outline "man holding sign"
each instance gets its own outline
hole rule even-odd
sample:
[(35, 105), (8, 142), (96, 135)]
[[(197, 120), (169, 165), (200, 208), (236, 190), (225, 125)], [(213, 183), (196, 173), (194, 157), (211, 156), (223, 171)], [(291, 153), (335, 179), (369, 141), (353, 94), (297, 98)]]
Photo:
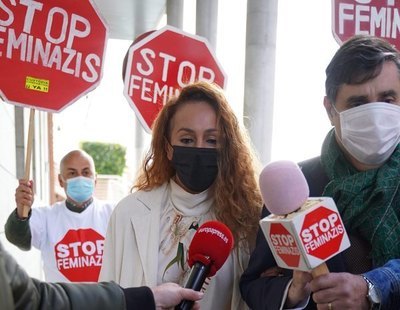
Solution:
[[(101, 266), (105, 235), (109, 218), (115, 205), (92, 198), (96, 179), (95, 167), (92, 157), (84, 151), (76, 150), (67, 154), (61, 161), (59, 179), (60, 186), (65, 189), (66, 199), (51, 206), (34, 208), (30, 209), (33, 204), (33, 187), (31, 181), (21, 180), (15, 194), (17, 208), (10, 215), (5, 226), (5, 232), (8, 240), (23, 250), (29, 250), (32, 245), (41, 251), (46, 281), (77, 282), (84, 281), (97, 282)], [(27, 206), (30, 210), (28, 216), (24, 217), (23, 210)]]
[(0, 79), (0, 98), (9, 103), (31, 108), (26, 155), (25, 174), (16, 192), (17, 210), (10, 216), (6, 229), (7, 237), (15, 244), (27, 250), (32, 244), (42, 251), (47, 281), (97, 281), (101, 263), (105, 229), (111, 209), (110, 205), (101, 205), (97, 208), (98, 203), (92, 203), (92, 193), (95, 176), (93, 161), (87, 154), (77, 152), (69, 154), (63, 159), (61, 167), (60, 184), (66, 191), (67, 200), (52, 207), (34, 209), (29, 218), (28, 213), (33, 202), (32, 183), (29, 176), (32, 151), (35, 109), (58, 112), (65, 108), (98, 86), (101, 80), (108, 30), (106, 25), (96, 9), (92, 0), (51, 1), (35, 0), (18, 0), (14, 1), (0, 1)]
[[(247, 270), (241, 278), (241, 292), (248, 305), (253, 309), (301, 308), (308, 309), (325, 309), (398, 309), (400, 302), (400, 156), (400, 53), (385, 40), (361, 34), (346, 41), (335, 54), (326, 70), (326, 93), (324, 105), (333, 128), (326, 136), (320, 156), (300, 163), (313, 197), (323, 196), (332, 197), (336, 204), (351, 242), (350, 248), (326, 261), (331, 273), (312, 278), (307, 272), (286, 270), (276, 271), (276, 263), (261, 231)], [(306, 247), (307, 252), (319, 257), (318, 251), (325, 239), (319, 239), (323, 232), (330, 232), (330, 237), (334, 237), (340, 227), (327, 224), (331, 221), (315, 224), (305, 220), (301, 227), (300, 237)], [(335, 219), (332, 214), (326, 213), (327, 218)], [(262, 218), (269, 214), (265, 208)]]

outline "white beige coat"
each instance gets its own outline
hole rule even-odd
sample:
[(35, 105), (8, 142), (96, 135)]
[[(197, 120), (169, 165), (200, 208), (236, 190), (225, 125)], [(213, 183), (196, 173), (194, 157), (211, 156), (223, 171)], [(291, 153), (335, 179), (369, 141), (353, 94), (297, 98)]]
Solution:
[[(132, 287), (145, 285), (150, 287), (157, 285), (158, 259), (160, 236), (159, 228), (162, 208), (167, 204), (168, 196), (167, 183), (151, 192), (139, 191), (128, 196), (119, 203), (111, 216), (106, 237), (102, 268), (100, 274), (100, 281), (115, 281), (123, 287)], [(240, 295), (239, 288), (239, 278), (248, 263), (249, 255), (242, 250), (235, 250), (231, 254), (226, 263), (211, 280), (201, 304), (201, 308), (205, 310), (222, 309), (247, 309)]]

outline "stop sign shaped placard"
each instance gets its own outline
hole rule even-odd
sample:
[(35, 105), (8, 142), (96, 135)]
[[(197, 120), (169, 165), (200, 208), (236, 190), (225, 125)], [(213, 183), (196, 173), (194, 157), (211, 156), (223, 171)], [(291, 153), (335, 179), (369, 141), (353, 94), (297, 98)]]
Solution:
[(124, 95), (135, 112), (145, 130), (150, 134), (153, 121), (160, 110), (169, 98), (179, 93), (180, 89), (190, 83), (197, 81), (206, 81), (217, 84), (223, 88), (225, 87), (226, 77), (224, 72), (208, 43), (204, 38), (186, 33), (169, 25), (159, 30), (152, 32), (136, 42), (129, 48), (125, 71), (124, 86)]
[(69, 230), (62, 239), (55, 246), (55, 253), (56, 265), (59, 271), (71, 282), (97, 282), (101, 268), (104, 245), (104, 237), (94, 230), (90, 228), (88, 229)]
[(340, 251), (341, 243), (345, 233), (345, 229), (339, 214), (332, 210), (322, 206), (305, 215), (303, 224), (300, 233), (300, 237), (304, 248), (307, 254), (318, 258), (324, 261)]
[(337, 42), (341, 44), (354, 35), (359, 34), (368, 34), (386, 39), (398, 49), (400, 48), (400, 10), (397, 1), (393, 0), (332, 0), (332, 32)]
[(83, 95), (94, 89), (100, 82), (105, 52), (108, 29), (106, 25), (95, 9), (92, 0), (58, 0), (46, 1), (42, 0), (28, 1), (17, 0), (13, 1), (0, 2), (0, 96), (9, 103), (50, 111), (60, 111)]
[(287, 266), (295, 268), (299, 266), (300, 258), (300, 253), (294, 237), (290, 233), (282, 224), (278, 223), (272, 223), (270, 230), (270, 240), (272, 244), (273, 248), (273, 252), (278, 256), (285, 262)]

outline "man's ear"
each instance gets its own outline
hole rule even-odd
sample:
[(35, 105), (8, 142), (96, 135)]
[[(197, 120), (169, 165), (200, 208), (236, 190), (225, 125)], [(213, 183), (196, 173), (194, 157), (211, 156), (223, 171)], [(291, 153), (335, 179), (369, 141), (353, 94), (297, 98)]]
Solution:
[(63, 189), (65, 184), (65, 183), (62, 179), (62, 178), (61, 174), (58, 174), (58, 178), (59, 184)]
[(328, 116), (330, 120), (332, 126), (334, 126), (333, 120), (334, 114), (335, 112), (331, 102), (328, 98), (329, 97), (325, 96), (324, 99), (323, 103)]

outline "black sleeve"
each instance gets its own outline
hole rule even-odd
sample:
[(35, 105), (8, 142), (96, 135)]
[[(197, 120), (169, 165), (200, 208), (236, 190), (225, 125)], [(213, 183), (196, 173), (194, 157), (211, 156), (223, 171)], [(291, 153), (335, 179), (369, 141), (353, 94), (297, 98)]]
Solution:
[[(289, 270), (285, 270), (283, 276), (276, 276), (272, 277), (268, 276), (261, 276), (262, 273), (272, 267), (277, 266), (275, 260), (261, 229), (259, 229), (257, 237), (256, 246), (250, 258), (248, 267), (247, 268), (242, 275), (240, 281), (240, 290), (243, 298), (249, 307), (254, 310), (280, 309), (280, 307), (285, 289), (292, 277), (292, 272)], [(269, 214), (267, 209), (264, 206), (261, 218), (263, 218)]]
[(26, 220), (19, 219), (17, 213), (17, 208), (9, 216), (5, 225), (5, 233), (7, 240), (11, 243), (15, 245), (22, 250), (27, 251), (31, 249), (31, 234), (29, 221), (32, 211), (30, 210), (28, 217)]
[(152, 309), (156, 309), (153, 293), (149, 287), (138, 287), (136, 288), (129, 288), (123, 289), (125, 297), (126, 305), (127, 310), (142, 309), (146, 309), (150, 310)]

